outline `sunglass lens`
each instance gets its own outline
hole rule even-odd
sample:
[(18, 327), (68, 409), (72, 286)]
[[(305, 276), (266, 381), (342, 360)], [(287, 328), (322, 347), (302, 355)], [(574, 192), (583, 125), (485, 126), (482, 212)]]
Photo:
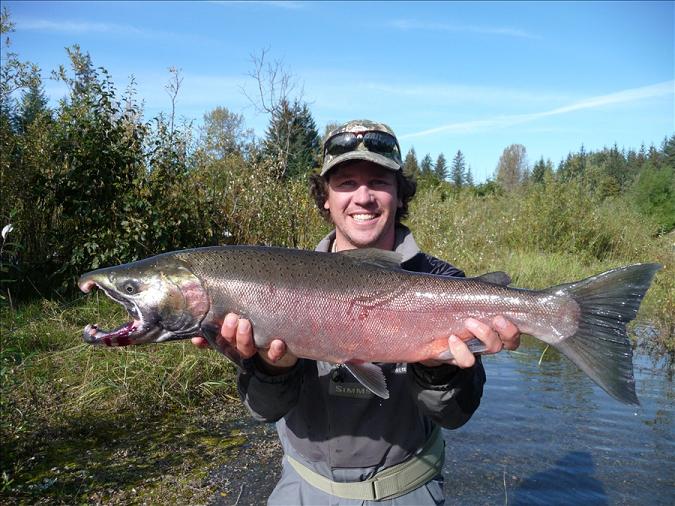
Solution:
[(367, 148), (372, 151), (384, 154), (394, 152), (397, 146), (396, 141), (392, 136), (378, 132), (367, 132), (364, 136), (364, 143)]
[(350, 151), (354, 150), (357, 144), (357, 137), (353, 133), (345, 132), (346, 133), (339, 134), (331, 138), (326, 145), (326, 153), (333, 156), (337, 156)]

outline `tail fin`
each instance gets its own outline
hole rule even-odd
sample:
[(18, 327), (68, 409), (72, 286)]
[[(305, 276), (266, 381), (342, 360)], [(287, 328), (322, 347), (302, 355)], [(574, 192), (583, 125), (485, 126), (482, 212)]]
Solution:
[(574, 283), (552, 287), (548, 291), (559, 294), (563, 293), (573, 297), (580, 307), (580, 322), (576, 333), (555, 346), (610, 395), (624, 403), (639, 404), (635, 389), (632, 359), (632, 350), (626, 330), (626, 324), (635, 318), (641, 302), (656, 272), (662, 267), (658, 264), (637, 264), (608, 271)]

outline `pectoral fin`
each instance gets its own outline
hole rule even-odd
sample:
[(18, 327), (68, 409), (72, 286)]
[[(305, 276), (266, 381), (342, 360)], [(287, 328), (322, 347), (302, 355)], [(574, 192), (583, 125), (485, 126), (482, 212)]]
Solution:
[(238, 368), (243, 368), (243, 358), (235, 347), (232, 346), (222, 339), (217, 339), (220, 334), (221, 323), (208, 322), (203, 321), (201, 325), (201, 334), (208, 342), (212, 348), (218, 351), (236, 364)]
[[(474, 337), (464, 342), (473, 354), (480, 354), (486, 351), (487, 347), (485, 343), (481, 341), (477, 338)], [(451, 359), (454, 357), (448, 348), (435, 357), (438, 360), (446, 361)]]
[(376, 395), (384, 399), (389, 399), (389, 393), (386, 385), (386, 381), (383, 372), (381, 368), (369, 362), (362, 362), (360, 363), (345, 363), (344, 365), (356, 379), (368, 389)]

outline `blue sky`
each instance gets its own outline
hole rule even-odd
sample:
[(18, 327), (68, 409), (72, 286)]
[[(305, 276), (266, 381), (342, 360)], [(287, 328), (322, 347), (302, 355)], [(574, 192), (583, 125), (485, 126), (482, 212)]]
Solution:
[[(251, 57), (266, 48), (269, 60), (278, 60), (296, 79), (321, 133), (325, 124), (363, 117), (389, 123), (398, 134), (404, 153), (414, 146), (420, 160), (427, 152), (435, 159), (441, 151), (449, 161), (461, 149), (477, 181), (492, 176), (502, 150), (513, 142), (525, 145), (531, 165), (542, 156), (556, 163), (583, 144), (587, 152), (615, 144), (625, 149), (660, 144), (665, 137), (675, 133), (674, 2), (158, 2), (5, 2), (17, 29), (12, 35), (12, 48), (23, 59), (39, 64), (45, 77), (67, 60), (65, 48), (77, 43), (91, 55), (95, 65), (107, 68), (120, 91), (134, 75), (147, 118), (170, 109), (170, 99), (164, 88), (169, 79), (168, 67), (179, 67), (184, 80), (177, 102), (177, 115), (199, 123), (205, 113), (220, 105), (245, 116), (247, 126), (262, 136), (268, 119), (255, 111), (241, 89), (254, 93)], [(46, 92), (54, 102), (66, 93), (62, 85), (46, 79)]]

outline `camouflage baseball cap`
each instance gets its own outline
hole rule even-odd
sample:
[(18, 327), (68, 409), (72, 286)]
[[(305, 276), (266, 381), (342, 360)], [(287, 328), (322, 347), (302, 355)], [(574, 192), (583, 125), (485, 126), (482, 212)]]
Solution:
[(402, 169), (401, 151), (396, 137), (393, 131), (388, 125), (368, 120), (353, 120), (342, 125), (329, 133), (323, 145), (323, 153), (324, 159), (321, 174), (322, 176), (337, 165), (350, 160), (366, 160), (377, 164), (392, 171), (398, 171)]

